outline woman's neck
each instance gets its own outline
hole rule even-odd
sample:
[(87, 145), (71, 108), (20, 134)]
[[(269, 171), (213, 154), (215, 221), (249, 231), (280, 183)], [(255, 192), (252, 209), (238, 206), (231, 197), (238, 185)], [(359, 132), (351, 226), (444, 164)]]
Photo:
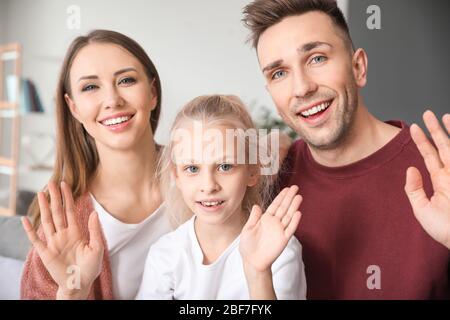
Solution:
[[(99, 164), (95, 175), (90, 185), (90, 191), (94, 196), (105, 208), (109, 212), (117, 218), (125, 222), (132, 223), (140, 221), (151, 213), (150, 210), (156, 205), (158, 207), (160, 203), (159, 187), (155, 183), (155, 173), (158, 159), (155, 143), (151, 134), (131, 149), (127, 150), (113, 150), (102, 147), (98, 147), (99, 155)], [(127, 206), (131, 210), (126, 210)]]

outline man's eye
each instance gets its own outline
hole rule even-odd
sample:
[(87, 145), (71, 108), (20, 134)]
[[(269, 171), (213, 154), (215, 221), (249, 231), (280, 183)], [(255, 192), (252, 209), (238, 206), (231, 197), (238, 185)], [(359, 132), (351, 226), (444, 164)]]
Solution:
[(324, 56), (317, 56), (313, 58), (312, 58), (311, 62), (314, 64), (322, 63), (323, 62), (327, 60), (328, 59)]
[(82, 88), (82, 92), (90, 91), (95, 89), (98, 88), (96, 85), (90, 84), (91, 85), (87, 85)]
[(220, 164), (219, 167), (219, 171), (230, 171), (233, 167), (233, 165), (229, 164)]
[(131, 77), (126, 77), (128, 78), (125, 78), (119, 81), (119, 84), (132, 84), (136, 82), (136, 80), (135, 79)]
[(274, 72), (272, 75), (271, 79), (274, 80), (278, 79), (284, 76), (286, 72), (282, 70), (281, 70)]
[(189, 173), (197, 173), (199, 169), (198, 167), (194, 166), (187, 166), (184, 170), (188, 172)]

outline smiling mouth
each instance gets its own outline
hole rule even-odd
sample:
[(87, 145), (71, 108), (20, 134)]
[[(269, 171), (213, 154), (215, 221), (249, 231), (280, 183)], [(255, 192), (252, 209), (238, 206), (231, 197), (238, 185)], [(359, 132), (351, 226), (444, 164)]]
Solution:
[(205, 207), (214, 207), (222, 205), (225, 201), (197, 201), (198, 204), (200, 204)]
[(102, 124), (109, 127), (121, 124), (127, 122), (133, 118), (135, 116), (133, 115), (125, 115), (127, 116), (123, 116), (109, 119), (99, 122)]
[(324, 102), (311, 108), (298, 113), (297, 112), (297, 116), (300, 116), (306, 119), (310, 118), (311, 117), (316, 117), (320, 115), (328, 109), (332, 103), (333, 100), (329, 100), (329, 101)]

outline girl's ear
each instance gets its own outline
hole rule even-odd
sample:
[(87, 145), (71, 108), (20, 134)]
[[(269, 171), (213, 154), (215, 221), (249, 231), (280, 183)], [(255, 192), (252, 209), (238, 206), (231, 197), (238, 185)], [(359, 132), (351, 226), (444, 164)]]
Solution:
[(256, 185), (258, 182), (260, 173), (259, 172), (259, 168), (257, 165), (253, 165), (249, 167), (250, 173), (249, 179), (247, 185), (248, 187), (252, 187)]
[(64, 96), (66, 103), (69, 107), (71, 113), (74, 118), (81, 123), (77, 108), (75, 104), (68, 94), (66, 93), (65, 92)]

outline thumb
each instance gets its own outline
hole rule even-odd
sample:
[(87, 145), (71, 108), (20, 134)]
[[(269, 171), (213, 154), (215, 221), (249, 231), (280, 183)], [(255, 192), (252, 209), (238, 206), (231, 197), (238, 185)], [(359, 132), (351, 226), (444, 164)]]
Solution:
[(90, 237), (89, 244), (90, 247), (96, 249), (102, 249), (103, 247), (103, 235), (102, 230), (98, 216), (97, 212), (94, 211), (90, 214), (88, 223), (89, 237)]
[(247, 222), (246, 223), (243, 228), (243, 231), (246, 230), (253, 228), (257, 223), (259, 221), (262, 214), (262, 211), (260, 206), (256, 205), (254, 205), (251, 212)]
[(412, 207), (415, 214), (417, 214), (417, 210), (418, 210), (424, 207), (429, 203), (429, 199), (427, 197), (423, 188), (423, 182), (422, 177), (418, 169), (414, 167), (410, 167), (407, 171), (406, 178), (405, 191), (407, 195)]

